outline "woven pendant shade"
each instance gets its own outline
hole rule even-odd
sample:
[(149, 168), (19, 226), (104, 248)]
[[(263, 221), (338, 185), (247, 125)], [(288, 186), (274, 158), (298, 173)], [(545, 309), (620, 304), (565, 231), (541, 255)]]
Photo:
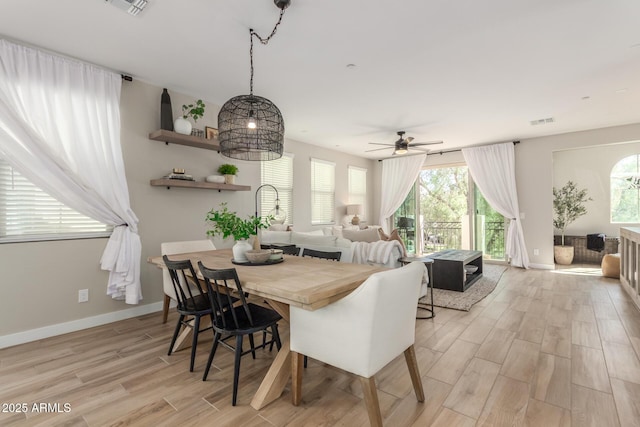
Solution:
[[(230, 99), (222, 107), (218, 115), (219, 142), (221, 149), (221, 154), (227, 157), (241, 160), (258, 161), (276, 160), (282, 156), (284, 141), (284, 122), (280, 110), (268, 99), (253, 95), (241, 95)], [(248, 123), (251, 117), (255, 122), (255, 128), (249, 128)]]

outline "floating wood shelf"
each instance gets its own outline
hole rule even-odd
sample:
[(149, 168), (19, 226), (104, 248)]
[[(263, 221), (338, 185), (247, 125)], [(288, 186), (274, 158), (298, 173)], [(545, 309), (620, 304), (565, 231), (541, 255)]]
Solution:
[(173, 187), (193, 188), (200, 189), (205, 189), (223, 191), (250, 191), (252, 187), (243, 185), (237, 185), (216, 183), (212, 183), (201, 181), (193, 181), (174, 179), (168, 179), (162, 178), (160, 179), (154, 179), (150, 181), (151, 186), (163, 186), (168, 188)]
[(166, 143), (171, 143), (188, 146), (216, 151), (220, 151), (220, 147), (217, 139), (210, 139), (210, 140), (200, 137), (180, 134), (172, 131), (164, 130), (157, 130), (149, 134), (149, 139), (157, 141), (162, 141)]

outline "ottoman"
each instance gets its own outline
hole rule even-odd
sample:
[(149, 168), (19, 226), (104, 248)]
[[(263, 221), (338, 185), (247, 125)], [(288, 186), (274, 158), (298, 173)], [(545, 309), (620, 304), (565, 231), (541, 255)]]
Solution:
[(601, 267), (603, 276), (611, 278), (620, 278), (620, 254), (618, 253), (616, 254), (605, 254), (602, 260)]

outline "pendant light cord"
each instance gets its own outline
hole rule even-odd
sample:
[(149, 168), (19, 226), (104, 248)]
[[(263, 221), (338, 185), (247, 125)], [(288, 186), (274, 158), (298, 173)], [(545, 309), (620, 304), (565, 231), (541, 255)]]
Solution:
[(269, 40), (277, 33), (277, 29), (281, 22), (286, 8), (282, 8), (280, 12), (279, 18), (273, 29), (271, 33), (267, 38), (263, 38), (252, 29), (250, 29), (250, 95), (253, 95), (253, 80), (254, 74), (253, 51), (253, 35), (264, 45), (268, 44)]

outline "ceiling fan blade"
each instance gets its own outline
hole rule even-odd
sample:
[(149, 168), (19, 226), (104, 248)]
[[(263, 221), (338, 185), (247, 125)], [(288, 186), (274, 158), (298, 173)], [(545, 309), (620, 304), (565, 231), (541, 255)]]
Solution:
[(431, 142), (414, 143), (409, 145), (413, 147), (417, 146), (432, 145), (441, 144), (444, 142), (442, 141), (429, 141)]
[(427, 153), (431, 151), (429, 149), (425, 149), (417, 148), (409, 145), (408, 150), (411, 150), (418, 151), (426, 153)]
[(404, 139), (406, 140), (405, 141), (408, 143), (409, 143), (414, 140), (414, 137), (408, 137)]
[(371, 152), (376, 151), (387, 150), (390, 148), (378, 148), (380, 149), (365, 150), (365, 152)]
[(369, 142), (368, 144), (375, 145), (381, 145), (394, 147), (396, 145), (394, 144), (389, 144), (377, 143), (373, 143)]

